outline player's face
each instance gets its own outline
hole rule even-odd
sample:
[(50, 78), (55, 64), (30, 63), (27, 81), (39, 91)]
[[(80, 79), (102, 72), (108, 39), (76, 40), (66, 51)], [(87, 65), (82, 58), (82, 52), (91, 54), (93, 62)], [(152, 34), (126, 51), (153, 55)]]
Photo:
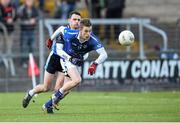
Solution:
[(71, 29), (79, 29), (80, 24), (81, 16), (74, 14), (73, 14), (69, 20), (69, 24)]
[(92, 33), (92, 26), (88, 27), (87, 26), (83, 26), (81, 30), (80, 31), (80, 37), (83, 41), (87, 41), (90, 37), (91, 31)]
[(35, 1), (31, 0), (26, 0), (25, 2), (28, 7), (32, 7), (33, 6), (33, 2)]

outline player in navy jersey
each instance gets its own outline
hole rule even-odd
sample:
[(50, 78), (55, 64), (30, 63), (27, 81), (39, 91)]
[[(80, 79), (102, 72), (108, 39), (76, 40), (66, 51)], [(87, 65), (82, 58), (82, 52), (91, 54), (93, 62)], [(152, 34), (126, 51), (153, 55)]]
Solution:
[(92, 27), (91, 23), (89, 19), (82, 19), (80, 23), (80, 31), (73, 31), (68, 29), (64, 29), (61, 34), (57, 35), (56, 42), (53, 46), (53, 53), (54, 53), (60, 56), (61, 58), (60, 62), (63, 69), (68, 74), (71, 79), (71, 80), (65, 83), (64, 84), (58, 91), (53, 94), (50, 100), (43, 105), (43, 110), (49, 113), (49, 108), (51, 111), (51, 113), (53, 113), (52, 108), (56, 108), (58, 103), (63, 96), (63, 94), (70, 90), (79, 85), (81, 81), (81, 77), (76, 66), (81, 66), (83, 63), (83, 56), (87, 53), (94, 50), (99, 54), (99, 56), (90, 66), (88, 70), (88, 74), (92, 75), (95, 73), (97, 65), (102, 63), (103, 62), (104, 62), (107, 57), (107, 54), (104, 48), (97, 37), (92, 33)]
[[(55, 86), (55, 91), (62, 87), (62, 84), (63, 86), (65, 80), (67, 81), (69, 80), (68, 77), (64, 77), (64, 72), (61, 66), (60, 61), (60, 56), (59, 56), (51, 51), (47, 60), (45, 67), (44, 79), (43, 84), (41, 84), (37, 85), (37, 86), (26, 93), (25, 98), (24, 96), (22, 104), (24, 108), (26, 108), (34, 95), (42, 92), (46, 92), (50, 89), (52, 81), (53, 81), (54, 76), (55, 72), (58, 72), (57, 77), (56, 83)], [(57, 29), (53, 34), (50, 39), (47, 40), (46, 45), (50, 50), (53, 43), (53, 41), (55, 42), (59, 34), (63, 29), (72, 30), (72, 31), (78, 29), (80, 29), (79, 28), (81, 17), (80, 13), (76, 11), (72, 11), (74, 12), (71, 12), (68, 20), (69, 24), (68, 26), (62, 26)], [(87, 58), (87, 53), (85, 57), (84, 55), (84, 59)], [(69, 92), (67, 92), (63, 94), (65, 95)]]

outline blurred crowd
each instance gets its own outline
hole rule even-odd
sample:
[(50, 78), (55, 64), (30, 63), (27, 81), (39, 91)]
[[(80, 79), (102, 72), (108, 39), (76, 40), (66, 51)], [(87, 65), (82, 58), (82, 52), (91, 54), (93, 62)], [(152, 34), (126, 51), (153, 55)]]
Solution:
[(55, 10), (55, 15), (53, 16), (60, 18), (67, 18), (69, 12), (76, 9), (77, 10), (79, 10), (84, 17), (99, 18), (120, 18), (122, 17), (122, 13), (125, 6), (125, 0), (55, 0), (56, 9)]
[[(20, 29), (20, 40), (19, 45), (21, 54), (22, 53), (26, 53), (33, 52), (34, 47), (35, 43), (35, 36), (36, 26), (38, 22), (37, 20), (41, 17), (48, 18), (54, 18), (67, 19), (70, 12), (74, 10), (76, 10), (80, 12), (82, 16), (82, 17), (99, 18), (122, 18), (123, 14), (123, 11), (125, 7), (125, 0), (0, 0), (0, 54), (6, 53), (7, 54), (11, 54), (15, 35), (16, 33), (15, 26), (17, 23)], [(117, 26), (118, 27), (114, 27), (115, 33), (115, 35), (118, 35), (119, 31), (119, 27)], [(27, 59), (22, 59), (21, 64), (27, 63)], [(94, 30), (99, 30), (100, 27), (96, 26)], [(110, 26), (109, 28), (107, 25), (106, 30), (109, 30)], [(107, 39), (110, 37), (105, 37), (103, 38)], [(106, 31), (105, 34), (107, 33)]]
[[(38, 21), (41, 17), (46, 18), (67, 19), (70, 12), (74, 10), (79, 11), (83, 17), (96, 18), (109, 18), (118, 19), (123, 18), (123, 13), (126, 6), (126, 0), (0, 0), (0, 54), (12, 54), (12, 50), (14, 46), (14, 41), (15, 37), (19, 37), (18, 41), (19, 49), (18, 49), (20, 53), (24, 53), (26, 54), (34, 51), (36, 42), (36, 38), (37, 29)], [(109, 44), (116, 44), (114, 41), (118, 39), (119, 32), (123, 29), (118, 25), (94, 25), (93, 28), (94, 33), (106, 44), (110, 46)], [(26, 59), (23, 57), (20, 62), (24, 67), (27, 67), (27, 57)], [(19, 27), (18, 34), (15, 27)]]
[[(17, 24), (18, 23), (20, 27), (20, 43), (19, 41), (20, 47), (20, 51), (21, 53), (25, 53), (32, 52), (35, 39), (35, 30), (37, 22), (39, 15), (38, 8), (36, 8), (34, 4), (34, 0), (24, 0), (22, 4), (18, 3), (21, 1), (15, 0), (1, 0), (0, 3), (0, 20), (1, 24), (0, 28), (1, 36), (0, 34), (1, 49), (1, 53), (8, 54), (12, 54), (13, 43), (15, 38), (15, 29), (15, 24)], [(28, 62), (24, 59), (22, 59), (20, 64), (24, 64)]]

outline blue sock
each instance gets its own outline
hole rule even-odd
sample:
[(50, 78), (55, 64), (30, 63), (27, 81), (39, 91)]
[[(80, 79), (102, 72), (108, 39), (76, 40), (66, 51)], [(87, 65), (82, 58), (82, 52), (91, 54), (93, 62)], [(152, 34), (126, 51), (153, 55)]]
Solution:
[[(47, 108), (52, 107), (52, 99), (48, 100), (45, 104), (46, 109)], [(56, 91), (54, 95), (58, 98), (60, 98), (64, 95), (59, 91)]]
[(47, 108), (52, 107), (52, 99), (48, 100), (45, 104), (46, 109)]
[(64, 95), (59, 91), (56, 91), (54, 95), (58, 98), (60, 98)]

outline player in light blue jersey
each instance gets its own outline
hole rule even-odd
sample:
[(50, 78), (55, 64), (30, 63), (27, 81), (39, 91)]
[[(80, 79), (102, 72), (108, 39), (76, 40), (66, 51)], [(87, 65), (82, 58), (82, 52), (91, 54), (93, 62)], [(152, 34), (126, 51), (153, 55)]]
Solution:
[(56, 44), (53, 45), (53, 52), (61, 57), (61, 63), (63, 70), (65, 70), (71, 79), (71, 80), (65, 83), (64, 84), (57, 92), (53, 94), (50, 100), (43, 105), (43, 110), (48, 111), (49, 109), (56, 108), (58, 103), (63, 96), (63, 94), (70, 90), (79, 85), (81, 81), (81, 77), (76, 66), (81, 66), (83, 63), (83, 56), (87, 53), (94, 50), (99, 54), (99, 56), (90, 66), (88, 70), (88, 74), (92, 75), (95, 73), (97, 65), (100, 64), (106, 60), (107, 56), (107, 54), (104, 48), (97, 37), (92, 33), (92, 27), (91, 23), (89, 19), (82, 19), (80, 23), (80, 31), (71, 31), (67, 29), (64, 29), (61, 34), (60, 33), (56, 40)]
[[(51, 51), (47, 60), (45, 67), (44, 79), (43, 84), (41, 84), (37, 85), (37, 86), (26, 93), (26, 94), (23, 99), (22, 104), (23, 107), (26, 108), (34, 95), (42, 92), (46, 92), (50, 89), (52, 81), (53, 81), (54, 76), (55, 72), (58, 72), (57, 77), (56, 83), (55, 85), (55, 89), (53, 90), (59, 90), (57, 89), (61, 88), (64, 83), (64, 81), (68, 81), (69, 80), (68, 77), (64, 77), (64, 74), (63, 69), (60, 63), (60, 56), (56, 54), (53, 53), (53, 51)], [(72, 11), (74, 12), (71, 12), (68, 20), (69, 24), (68, 26), (62, 26), (57, 29), (53, 34), (50, 39), (48, 39), (46, 43), (47, 47), (51, 49), (51, 47), (53, 43), (54, 40), (55, 42), (57, 37), (61, 31), (66, 28), (68, 30), (74, 30), (79, 29), (79, 28), (81, 17), (80, 13), (76, 11)], [(83, 57), (86, 58), (87, 58), (87, 56)], [(64, 94), (66, 94), (65, 92)]]

